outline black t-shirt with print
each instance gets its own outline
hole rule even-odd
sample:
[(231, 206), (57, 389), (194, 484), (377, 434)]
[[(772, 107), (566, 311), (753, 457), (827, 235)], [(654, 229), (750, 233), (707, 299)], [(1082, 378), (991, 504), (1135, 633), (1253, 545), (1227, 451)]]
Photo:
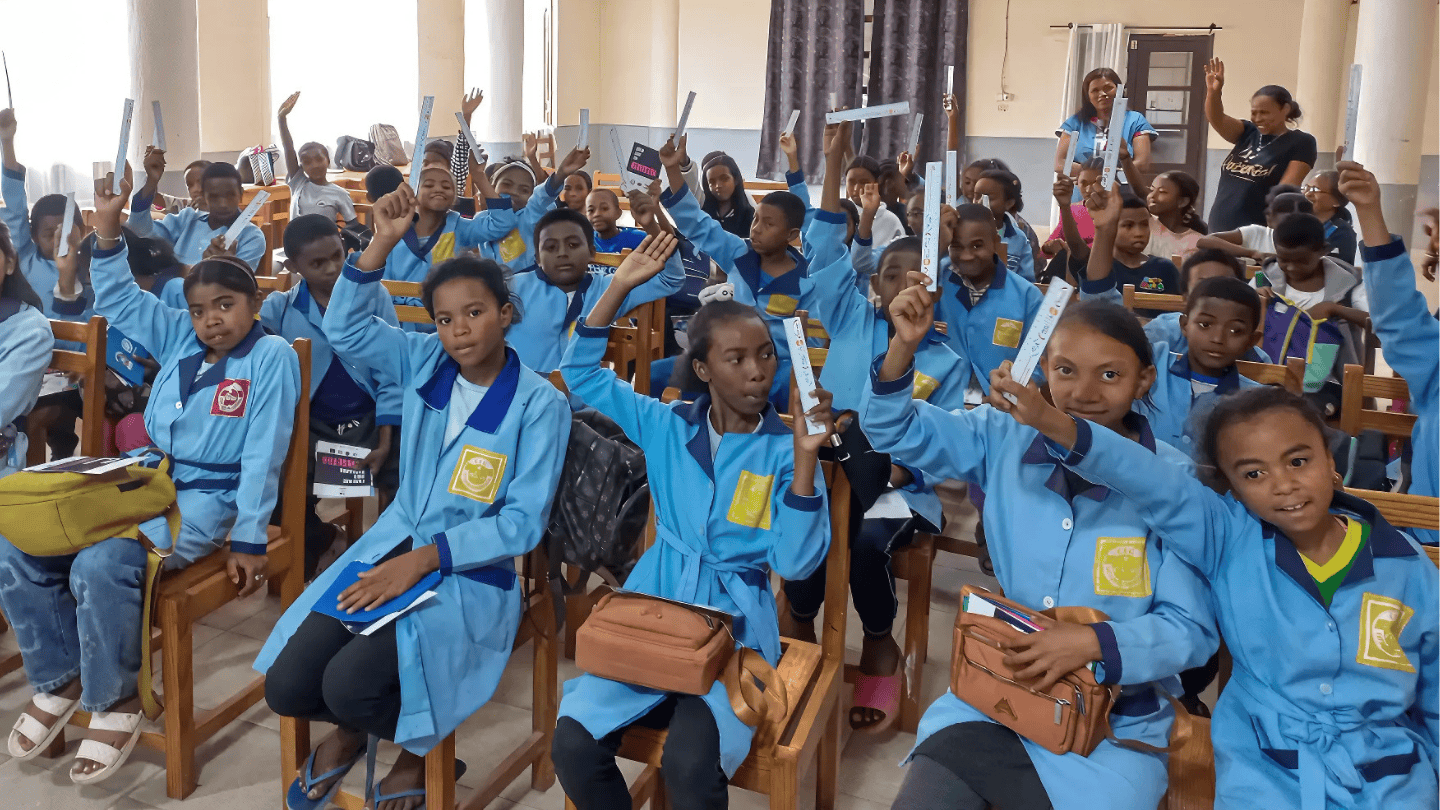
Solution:
[[(1114, 280), (1116, 290), (1123, 290), (1125, 285), (1133, 285), (1138, 292), (1174, 295), (1180, 295), (1179, 270), (1170, 260), (1155, 256), (1147, 256), (1147, 261), (1138, 267), (1129, 267), (1117, 258), (1112, 261), (1111, 276)], [(1086, 263), (1072, 261), (1067, 258), (1068, 266), (1075, 278), (1083, 281), (1086, 277)], [(1157, 318), (1163, 312), (1156, 310), (1137, 309), (1134, 314), (1143, 318)]]
[(1317, 142), (1311, 134), (1298, 130), (1290, 130), (1277, 136), (1263, 136), (1251, 121), (1245, 121), (1243, 133), (1223, 162), (1215, 199), (1207, 222), (1212, 233), (1234, 230), (1245, 224), (1265, 224), (1265, 198), (1270, 189), (1280, 182), (1290, 162), (1297, 161), (1313, 166), (1317, 156)]

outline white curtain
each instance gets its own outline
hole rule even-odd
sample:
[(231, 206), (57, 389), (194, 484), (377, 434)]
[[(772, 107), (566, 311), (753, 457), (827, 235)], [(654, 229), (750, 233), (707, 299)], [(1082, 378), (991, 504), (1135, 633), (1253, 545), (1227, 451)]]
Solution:
[[(1060, 96), (1057, 122), (1062, 122), (1074, 113), (1079, 106), (1082, 89), (1079, 84), (1087, 73), (1099, 67), (1109, 67), (1117, 72), (1122, 81), (1126, 80), (1128, 58), (1127, 47), (1129, 38), (1122, 23), (1090, 24), (1075, 23), (1070, 28), (1066, 63), (1067, 67), (1065, 79)], [(1052, 227), (1059, 222), (1059, 209), (1052, 196), (1050, 205)]]
[[(126, 3), (85, 0), (47, 0), (43, 2), (3, 2), (6, 35), (0, 48), (4, 51), (17, 121), (16, 156), (27, 167), (26, 190), (31, 205), (45, 194), (75, 191), (80, 206), (93, 202), (92, 172), (97, 161), (111, 164), (115, 160), (123, 103), (130, 90), (130, 61)], [(131, 143), (139, 136), (141, 113), (137, 108)], [(0, 95), (0, 107), (11, 103)]]

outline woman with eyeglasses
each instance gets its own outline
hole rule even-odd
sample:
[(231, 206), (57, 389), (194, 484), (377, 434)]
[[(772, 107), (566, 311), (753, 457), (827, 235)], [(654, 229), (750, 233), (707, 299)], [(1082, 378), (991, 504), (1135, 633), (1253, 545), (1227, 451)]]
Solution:
[(1355, 262), (1357, 246), (1357, 236), (1347, 208), (1348, 199), (1338, 187), (1338, 171), (1314, 171), (1307, 177), (1301, 191), (1311, 203), (1315, 214), (1323, 223), (1326, 241), (1332, 248), (1330, 255), (1353, 266)]

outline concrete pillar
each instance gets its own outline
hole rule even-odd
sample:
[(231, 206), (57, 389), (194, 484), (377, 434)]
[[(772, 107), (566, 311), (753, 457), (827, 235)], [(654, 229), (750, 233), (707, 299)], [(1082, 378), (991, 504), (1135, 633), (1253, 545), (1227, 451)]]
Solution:
[[(197, 16), (199, 27), (200, 152), (209, 159), (233, 160), (239, 150), (275, 140), (275, 101), (270, 98), (270, 25), (267, 0), (133, 0), (165, 8), (189, 6)], [(186, 62), (172, 59), (167, 42), (155, 37), (165, 70), (184, 71)], [(169, 113), (166, 109), (166, 125), (170, 126)]]
[[(435, 100), (429, 132), (432, 137), (452, 136), (459, 130), (454, 114), (459, 111), (464, 93), (465, 33), (465, 0), (424, 0), (417, 4), (418, 66), (419, 96), (416, 100), (416, 110), (424, 95), (435, 95)], [(402, 137), (413, 138), (413, 133)]]
[(466, 49), (472, 56), (480, 54), (485, 63), (483, 88), (485, 99), (472, 124), (472, 129), (494, 161), (506, 156), (523, 154), (521, 135), (523, 123), (523, 79), (525, 39), (524, 0), (469, 0), (467, 18), (471, 21), (465, 33)]
[(1322, 165), (1334, 161), (1324, 159), (1324, 153), (1333, 152), (1342, 134), (1347, 88), (1346, 81), (1348, 65), (1343, 64), (1349, 18), (1350, 0), (1305, 0), (1301, 19), (1298, 72), (1294, 94), (1305, 112), (1304, 129), (1316, 137)]
[(1385, 218), (1394, 231), (1409, 232), (1415, 209), (1425, 113), (1430, 71), (1436, 57), (1436, 3), (1432, 0), (1386, 0), (1360, 3), (1354, 62), (1363, 64), (1363, 82), (1357, 128), (1355, 157), (1376, 175), (1381, 186)]
[(129, 38), (131, 59), (131, 93), (137, 104), (131, 130), (131, 160), (137, 176), (141, 177), (140, 162), (146, 146), (155, 142), (152, 102), (158, 100), (161, 105), (167, 146), (167, 174), (162, 184), (167, 192), (183, 193), (183, 167), (200, 156), (200, 97), (198, 20), (195, 0), (129, 0)]

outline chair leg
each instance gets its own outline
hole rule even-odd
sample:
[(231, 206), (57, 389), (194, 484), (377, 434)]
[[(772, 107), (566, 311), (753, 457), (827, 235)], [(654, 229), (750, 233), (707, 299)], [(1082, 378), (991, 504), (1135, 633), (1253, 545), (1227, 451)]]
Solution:
[(924, 667), (928, 660), (928, 641), (930, 605), (932, 589), (933, 546), (928, 553), (916, 548), (908, 552), (911, 556), (910, 578), (907, 582), (907, 613), (902, 665), (907, 671), (905, 690), (901, 697), (901, 712), (900, 727), (903, 732), (912, 733), (916, 731), (920, 715), (920, 702), (923, 691)]
[(654, 791), (651, 797), (650, 806), (650, 810), (670, 810), (671, 806), (665, 784), (663, 776), (658, 770), (655, 778)]
[[(769, 805), (771, 810), (795, 810), (798, 806), (798, 770), (795, 762), (775, 758), (771, 763)], [(826, 757), (825, 747), (827, 740), (832, 738), (832, 733), (827, 733), (821, 743), (821, 751), (819, 755), (822, 759)], [(833, 798), (830, 805), (817, 804), (817, 810), (828, 810), (833, 807)], [(834, 744), (838, 752), (838, 728), (833, 736), (835, 740)], [(817, 786), (817, 796), (822, 793), (821, 789)]]
[(452, 733), (425, 756), (425, 780), (426, 796), (425, 807), (437, 810), (452, 810), (455, 806), (455, 739)]
[(179, 600), (162, 598), (159, 603), (162, 649), (162, 680), (165, 704), (164, 717), (167, 797), (178, 800), (186, 798), (196, 789), (198, 781), (195, 764), (195, 752), (193, 648), (192, 627), (186, 604)]
[[(833, 708), (830, 712), (817, 754), (816, 789), (816, 810), (831, 810), (836, 804), (838, 793), (838, 778), (842, 740), (842, 715), (843, 701), (837, 699)], [(772, 777), (772, 790), (776, 783)], [(798, 793), (798, 785), (794, 792)]]
[(298, 775), (310, 752), (310, 722), (282, 716), (280, 720), (281, 774), (282, 806), (284, 802), (284, 796), (290, 784)]
[[(541, 792), (549, 791), (556, 779), (554, 764), (550, 753), (553, 736), (558, 717), (558, 646), (553, 615), (548, 621), (542, 620), (545, 631), (536, 633), (533, 639), (532, 698), (532, 731), (542, 732), (545, 736), (541, 754), (532, 766), (532, 789)], [(553, 612), (550, 601), (546, 598), (545, 607), (537, 608), (547, 615)]]

